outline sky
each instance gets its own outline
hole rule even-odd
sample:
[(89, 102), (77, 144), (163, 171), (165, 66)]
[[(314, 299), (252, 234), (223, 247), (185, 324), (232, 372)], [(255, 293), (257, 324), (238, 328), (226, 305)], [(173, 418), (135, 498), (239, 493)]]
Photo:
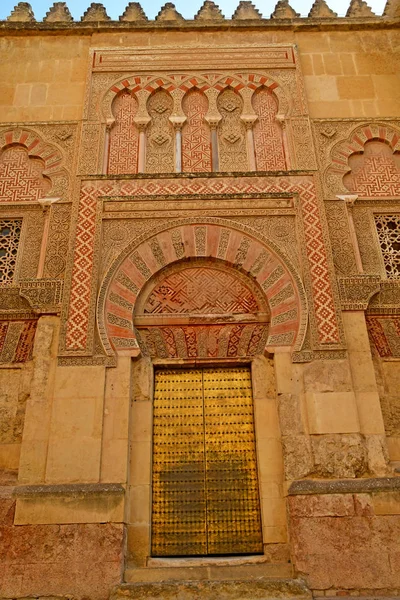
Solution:
[[(175, 0), (174, 3), (177, 9), (185, 18), (190, 19), (195, 15), (202, 4), (204, 0)], [(110, 17), (115, 20), (122, 14), (129, 0), (102, 0)], [(75, 20), (79, 20), (93, 0), (66, 0), (69, 9)], [(149, 20), (154, 18), (166, 0), (142, 0), (141, 4)], [(30, 0), (36, 19), (41, 21), (54, 0)], [(239, 0), (215, 0), (226, 18), (230, 18), (238, 5)], [(269, 17), (277, 0), (253, 0), (253, 2), (264, 17)], [(290, 0), (291, 6), (303, 16), (307, 16), (314, 0)], [(327, 0), (330, 7), (341, 16), (345, 16), (350, 0)], [(0, 0), (0, 19), (4, 19), (10, 14), (18, 0)], [(384, 11), (385, 0), (366, 0), (375, 13), (379, 15)]]

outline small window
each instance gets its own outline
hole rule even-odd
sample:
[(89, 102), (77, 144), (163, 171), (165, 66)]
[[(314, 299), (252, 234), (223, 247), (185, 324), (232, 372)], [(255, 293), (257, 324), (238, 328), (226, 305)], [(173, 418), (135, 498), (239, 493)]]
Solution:
[(0, 222), (0, 283), (9, 283), (13, 281), (15, 272), (18, 249), (22, 225), (22, 219), (2, 219)]
[(400, 278), (400, 214), (385, 214), (381, 215), (375, 215), (375, 222), (382, 254), (387, 278), (391, 279)]

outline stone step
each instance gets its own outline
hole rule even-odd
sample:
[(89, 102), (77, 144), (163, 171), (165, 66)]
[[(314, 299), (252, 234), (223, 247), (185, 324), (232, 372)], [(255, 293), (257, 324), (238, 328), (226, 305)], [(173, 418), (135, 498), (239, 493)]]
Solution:
[(303, 581), (294, 579), (277, 579), (261, 577), (249, 580), (240, 579), (228, 581), (224, 580), (218, 581), (183, 581), (148, 583), (126, 583), (115, 588), (111, 595), (109, 600), (224, 600), (312, 600), (312, 594)]
[(154, 583), (159, 582), (196, 581), (249, 580), (260, 578), (273, 578), (278, 579), (291, 578), (293, 574), (291, 563), (263, 563), (237, 564), (209, 564), (185, 566), (181, 563), (177, 566), (163, 566), (139, 568), (128, 568), (125, 570), (124, 581), (127, 583)]

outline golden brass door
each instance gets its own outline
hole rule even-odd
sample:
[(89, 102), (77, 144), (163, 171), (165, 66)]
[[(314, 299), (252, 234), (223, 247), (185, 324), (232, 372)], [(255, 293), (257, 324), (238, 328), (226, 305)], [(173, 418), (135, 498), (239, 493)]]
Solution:
[(155, 380), (153, 434), (153, 494), (152, 517), (152, 556), (165, 556), (215, 555), (261, 553), (263, 549), (255, 446), (252, 393), (250, 372), (249, 368), (164, 370), (156, 371)]

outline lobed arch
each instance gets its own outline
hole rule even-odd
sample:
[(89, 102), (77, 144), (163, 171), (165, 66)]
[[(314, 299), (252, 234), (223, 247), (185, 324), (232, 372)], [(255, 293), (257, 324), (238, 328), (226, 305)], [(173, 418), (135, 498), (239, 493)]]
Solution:
[(400, 130), (387, 123), (368, 123), (360, 125), (353, 130), (348, 137), (337, 142), (332, 148), (330, 154), (330, 163), (325, 171), (324, 176), (329, 188), (333, 194), (345, 194), (350, 192), (343, 182), (343, 178), (352, 171), (349, 162), (350, 157), (355, 154), (364, 154), (365, 145), (369, 142), (376, 141), (386, 144), (391, 150), (394, 153), (400, 152)]
[(300, 275), (291, 263), (272, 242), (255, 233), (251, 228), (222, 219), (201, 217), (176, 221), (168, 227), (163, 225), (138, 238), (126, 247), (107, 272), (100, 287), (97, 306), (97, 320), (100, 337), (107, 354), (119, 354), (138, 355), (139, 349), (134, 323), (136, 301), (151, 278), (167, 267), (185, 261), (205, 259), (222, 263), (249, 279), (249, 285), (258, 287), (270, 312), (270, 324), (265, 348), (270, 351), (279, 346), (287, 346), (294, 351), (302, 348), (308, 320), (307, 301)]
[[(161, 88), (180, 99), (194, 87), (204, 93), (212, 89), (220, 92), (229, 87), (249, 98), (249, 107), (251, 103), (251, 96), (259, 87), (265, 87), (273, 93), (278, 103), (278, 113), (288, 116), (291, 104), (278, 80), (267, 74), (254, 72), (242, 74), (225, 74), (219, 73), (190, 75), (184, 74), (166, 76), (162, 75), (154, 77), (144, 76), (132, 76), (121, 79), (112, 84), (103, 97), (101, 104), (102, 120), (110, 126), (114, 120), (112, 109), (112, 104), (116, 95), (126, 90), (137, 96), (140, 104), (140, 97), (143, 96), (142, 107), (146, 105), (146, 98), (157, 89)], [(242, 92), (249, 89), (249, 93)]]
[[(61, 196), (65, 195), (68, 188), (69, 177), (67, 171), (64, 166), (64, 156), (62, 150), (55, 144), (46, 142), (36, 131), (26, 128), (15, 128), (11, 129), (6, 129), (0, 132), (0, 161), (4, 152), (13, 148), (21, 148), (26, 152), (29, 159), (35, 160), (39, 159), (43, 166), (41, 173), (41, 177), (50, 183), (42, 197)], [(16, 188), (16, 202), (18, 193)]]

